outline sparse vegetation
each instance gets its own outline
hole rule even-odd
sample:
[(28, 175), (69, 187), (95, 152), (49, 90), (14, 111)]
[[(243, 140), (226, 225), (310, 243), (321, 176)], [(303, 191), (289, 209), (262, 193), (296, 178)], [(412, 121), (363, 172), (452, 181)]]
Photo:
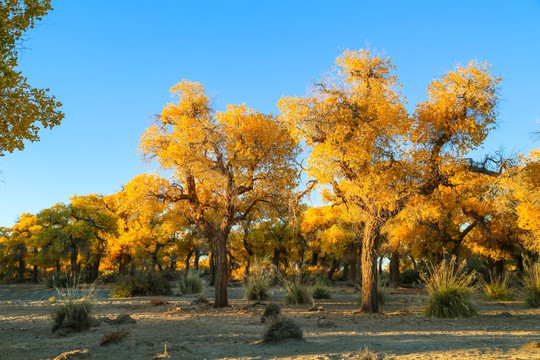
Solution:
[(131, 331), (131, 329), (124, 329), (126, 330), (121, 330), (113, 331), (106, 333), (101, 337), (100, 341), (100, 345), (106, 345), (114, 343), (114, 344), (118, 344), (124, 340)]
[(530, 264), (526, 267), (526, 271), (523, 278), (523, 290), (526, 304), (530, 307), (535, 308), (540, 307), (540, 262)]
[(300, 327), (296, 322), (289, 318), (283, 317), (278, 317), (273, 319), (266, 331), (264, 335), (263, 342), (269, 344), (279, 344), (285, 340), (290, 339), (303, 340), (303, 332)]
[(203, 292), (206, 285), (204, 280), (199, 272), (195, 270), (189, 269), (189, 270), (182, 272), (179, 278), (178, 287), (179, 291), (183, 294), (197, 294)]
[(251, 271), (248, 277), (248, 280), (245, 286), (244, 298), (248, 300), (262, 301), (270, 299), (271, 293), (270, 288), (272, 283), (273, 277), (272, 273), (265, 270), (262, 264), (257, 263), (252, 266)]
[(451, 318), (468, 317), (478, 314), (471, 300), (471, 296), (474, 289), (475, 272), (468, 274), (464, 271), (465, 262), (457, 266), (455, 256), (449, 261), (442, 261), (440, 265), (429, 268), (428, 273), (424, 273), (420, 276), (425, 283), (428, 296), (425, 312), (427, 316), (442, 318)]

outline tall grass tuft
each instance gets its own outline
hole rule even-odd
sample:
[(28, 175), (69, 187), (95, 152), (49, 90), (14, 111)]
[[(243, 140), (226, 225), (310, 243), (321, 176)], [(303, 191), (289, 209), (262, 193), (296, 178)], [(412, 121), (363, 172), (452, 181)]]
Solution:
[(490, 301), (511, 301), (515, 299), (510, 283), (510, 278), (506, 273), (504, 276), (494, 279), (496, 280), (491, 279), (489, 283), (484, 280), (484, 291), (486, 298)]
[(524, 276), (522, 281), (523, 285), (523, 291), (525, 299), (527, 306), (534, 308), (540, 307), (540, 262), (536, 262), (538, 263), (528, 264), (526, 267)]
[(92, 314), (92, 310), (94, 303), (93, 288), (89, 289), (80, 289), (75, 285), (70, 288), (57, 288), (57, 292), (58, 294), (56, 304), (53, 308), (52, 314), (52, 318), (54, 322), (52, 330), (53, 332), (60, 329), (75, 331), (81, 331), (89, 329), (91, 327), (93, 319)]
[(180, 275), (178, 283), (178, 288), (181, 293), (186, 294), (199, 294), (203, 292), (206, 285), (204, 280), (199, 272), (195, 270), (190, 269), (185, 271)]
[(283, 301), (287, 304), (303, 304), (310, 303), (312, 299), (310, 295), (310, 286), (303, 281), (300, 272), (296, 270), (292, 274), (287, 277), (282, 279), (282, 281), (287, 293)]
[(269, 271), (265, 271), (263, 264), (255, 263), (252, 267), (245, 286), (244, 298), (248, 300), (261, 301), (267, 300), (270, 298), (271, 294), (270, 288), (273, 280), (273, 274)]
[(457, 264), (454, 256), (449, 262), (444, 261), (438, 266), (428, 268), (428, 273), (422, 273), (421, 278), (425, 283), (428, 294), (427, 305), (425, 311), (425, 315), (441, 318), (451, 318), (468, 317), (478, 314), (471, 300), (472, 293), (474, 290), (475, 273), (465, 274), (465, 263)]

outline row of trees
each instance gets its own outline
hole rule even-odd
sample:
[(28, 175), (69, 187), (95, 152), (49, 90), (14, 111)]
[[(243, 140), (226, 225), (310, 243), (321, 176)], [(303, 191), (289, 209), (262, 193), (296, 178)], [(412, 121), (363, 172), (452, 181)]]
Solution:
[[(495, 156), (478, 163), (464, 157), (481, 144), (496, 122), (497, 86), (499, 79), (490, 74), (487, 65), (474, 62), (459, 67), (429, 84), (427, 100), (417, 105), (414, 113), (408, 113), (391, 60), (363, 50), (348, 51), (338, 58), (335, 74), (321, 79), (308, 97), (283, 97), (279, 102), (281, 116), (260, 113), (243, 106), (228, 106), (225, 111), (215, 111), (202, 85), (185, 80), (171, 89), (178, 100), (167, 105), (141, 139), (140, 150), (147, 161), (156, 160), (170, 177), (147, 173), (134, 178), (118, 193), (106, 196), (74, 196), (69, 205), (59, 204), (34, 215), (24, 214), (12, 229), (3, 229), (0, 241), (0, 261), (22, 281), (30, 266), (34, 281), (40, 269), (68, 269), (73, 277), (83, 270), (88, 280), (93, 281), (102, 269), (113, 269), (125, 275), (139, 268), (155, 270), (178, 267), (178, 261), (209, 255), (215, 286), (215, 306), (226, 306), (230, 268), (242, 266), (248, 271), (253, 256), (270, 256), (276, 266), (296, 264), (328, 265), (330, 274), (346, 262), (352, 280), (361, 279), (363, 312), (378, 312), (376, 293), (378, 258), (389, 255), (395, 283), (406, 259), (428, 258), (438, 262), (443, 251), (462, 256), (478, 254), (500, 271), (503, 260), (519, 260), (526, 253), (533, 256), (540, 251), (540, 229), (539, 152), (511, 161)], [(320, 187), (329, 206), (308, 208), (300, 203), (303, 195), (316, 186)], [(306, 171), (310, 179), (303, 192), (298, 191), (301, 172)], [(302, 168), (299, 161), (303, 148), (308, 155), (307, 165)]]

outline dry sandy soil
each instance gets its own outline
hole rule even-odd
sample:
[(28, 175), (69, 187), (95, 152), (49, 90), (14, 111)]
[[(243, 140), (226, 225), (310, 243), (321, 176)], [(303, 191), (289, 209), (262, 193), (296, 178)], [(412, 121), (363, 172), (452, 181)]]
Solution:
[[(526, 309), (521, 301), (491, 303), (482, 300), (480, 294), (475, 297), (480, 315), (469, 319), (443, 320), (423, 317), (422, 310), (425, 294), (419, 289), (392, 289), (380, 314), (368, 315), (358, 313), (356, 302), (359, 294), (342, 284), (331, 288), (332, 299), (317, 302), (315, 306), (323, 308), (310, 312), (311, 305), (283, 306), (282, 313), (292, 318), (300, 325), (304, 333), (305, 341), (290, 340), (278, 345), (266, 345), (261, 342), (266, 326), (259, 321), (265, 307), (242, 300), (242, 287), (229, 287), (230, 307), (223, 309), (191, 305), (196, 296), (168, 296), (169, 305), (153, 306), (149, 297), (122, 299), (109, 298), (106, 286), (95, 290), (97, 298), (94, 313), (101, 322), (86, 332), (62, 334), (52, 333), (51, 304), (48, 299), (56, 293), (39, 285), (0, 285), (0, 359), (53, 359), (66, 352), (87, 349), (87, 353), (67, 358), (114, 359), (148, 359), (159, 358), (182, 359), (362, 359), (367, 348), (381, 358), (392, 359), (540, 359), (540, 309)], [(100, 346), (100, 340), (105, 333), (119, 330), (131, 330), (120, 344)], [(103, 320), (116, 318), (120, 314), (129, 314), (137, 323), (114, 325)], [(273, 292), (273, 301), (280, 302), (285, 294), (277, 287)], [(335, 325), (321, 328), (319, 318), (324, 317)], [(213, 288), (207, 288), (206, 294), (212, 301)]]

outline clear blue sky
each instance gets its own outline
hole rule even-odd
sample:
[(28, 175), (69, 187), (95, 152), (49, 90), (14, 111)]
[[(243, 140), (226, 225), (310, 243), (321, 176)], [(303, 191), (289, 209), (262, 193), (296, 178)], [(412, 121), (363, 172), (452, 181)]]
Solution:
[(227, 104), (242, 104), (266, 112), (277, 113), (276, 103), (282, 95), (304, 95), (313, 80), (332, 68), (335, 58), (346, 49), (370, 48), (384, 53), (393, 59), (410, 109), (425, 98), (426, 84), (458, 64), (474, 59), (492, 63), (492, 72), (502, 78), (499, 128), (488, 139), (480, 154), (504, 147), (509, 152), (526, 152), (540, 145), (530, 134), (539, 130), (540, 108), (540, 0), (500, 1), (178, 1), (102, 0), (94, 1), (52, 0), (54, 10), (33, 30), (27, 34), (26, 49), (21, 55), (20, 68), (34, 87), (47, 88), (62, 102), (66, 118), (59, 127), (41, 132), (41, 142), (27, 144), (26, 149), (0, 158), (1, 177), (0, 190), (0, 226), (11, 226), (22, 212), (35, 213), (58, 202), (67, 202), (72, 195), (94, 193), (110, 194), (117, 191), (136, 174), (148, 171), (137, 152), (140, 136), (151, 123), (151, 117), (170, 101), (169, 88), (183, 78), (203, 83), (214, 95), (220, 110)]

